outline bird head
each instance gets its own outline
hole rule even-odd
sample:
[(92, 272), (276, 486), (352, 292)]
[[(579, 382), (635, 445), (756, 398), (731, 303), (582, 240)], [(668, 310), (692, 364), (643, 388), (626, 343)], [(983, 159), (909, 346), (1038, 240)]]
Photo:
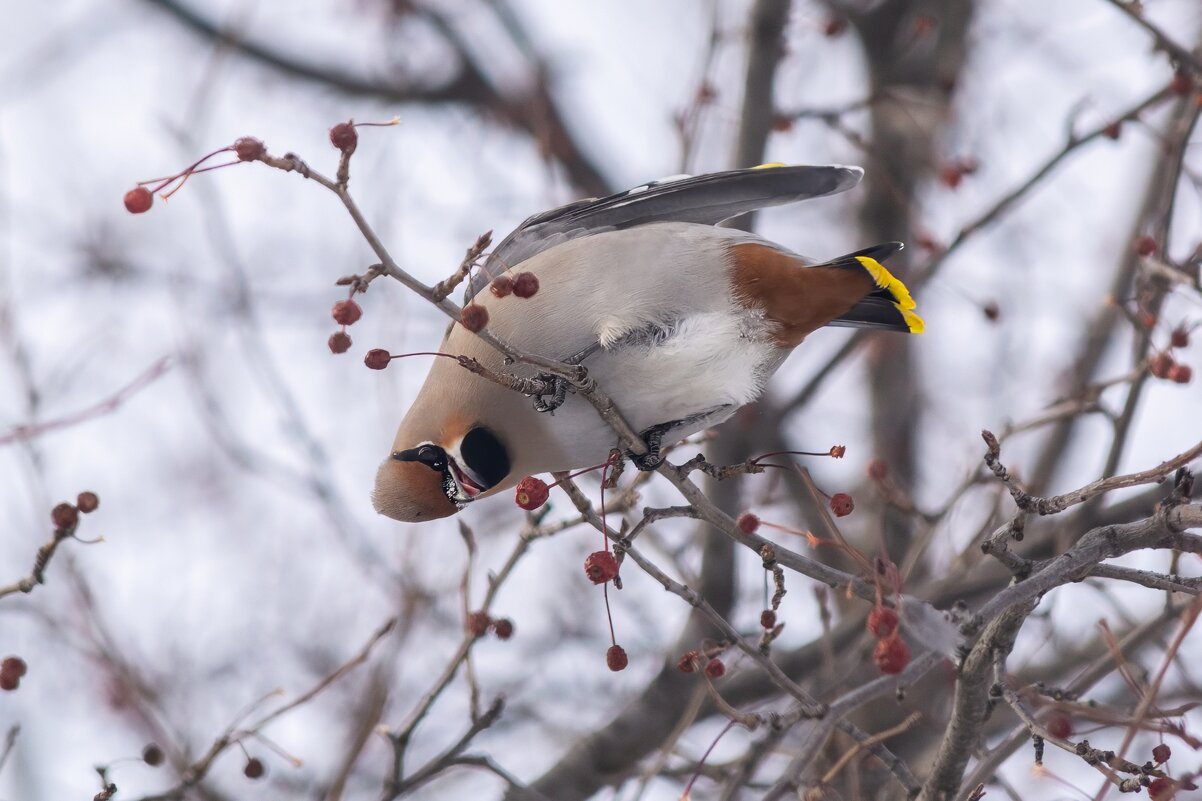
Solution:
[(395, 450), (378, 469), (372, 504), (379, 513), (404, 522), (420, 522), (454, 515), (469, 503), (498, 487), (511, 473), (511, 459), (505, 444), (488, 428), (478, 425), (469, 428), (463, 436), (446, 442), (423, 441)]

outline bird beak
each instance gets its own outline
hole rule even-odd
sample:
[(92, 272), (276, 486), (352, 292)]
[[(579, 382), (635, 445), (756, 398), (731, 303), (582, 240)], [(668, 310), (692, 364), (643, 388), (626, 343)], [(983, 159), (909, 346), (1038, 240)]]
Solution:
[(484, 483), (475, 473), (465, 466), (460, 465), (454, 457), (448, 454), (448, 463), (450, 470), (450, 474), (454, 482), (455, 490), (450, 500), (457, 505), (462, 506), (474, 500), (485, 491)]

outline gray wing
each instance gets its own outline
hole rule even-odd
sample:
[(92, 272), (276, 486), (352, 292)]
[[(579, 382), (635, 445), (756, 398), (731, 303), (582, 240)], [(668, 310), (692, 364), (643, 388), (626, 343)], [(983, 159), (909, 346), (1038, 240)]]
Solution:
[(660, 222), (682, 222), (713, 225), (754, 210), (842, 192), (855, 186), (863, 176), (862, 168), (847, 166), (767, 166), (695, 176), (677, 176), (650, 183), (600, 199), (585, 199), (529, 217), (497, 246), (467, 287), (468, 299), (481, 290), (492, 278), (538, 253), (566, 241), (591, 234)]

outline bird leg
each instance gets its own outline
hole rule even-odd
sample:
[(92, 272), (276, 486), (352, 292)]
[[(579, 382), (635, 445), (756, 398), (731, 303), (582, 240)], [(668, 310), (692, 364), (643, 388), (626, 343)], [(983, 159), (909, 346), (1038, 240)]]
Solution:
[[(549, 393), (541, 393), (534, 396), (533, 406), (536, 411), (542, 413), (553, 413), (564, 404), (570, 385), (568, 381), (562, 377), (547, 373), (539, 373), (538, 379), (550, 384), (555, 388)], [(601, 348), (600, 342), (596, 342), (563, 360), (565, 364), (579, 366), (584, 360)]]

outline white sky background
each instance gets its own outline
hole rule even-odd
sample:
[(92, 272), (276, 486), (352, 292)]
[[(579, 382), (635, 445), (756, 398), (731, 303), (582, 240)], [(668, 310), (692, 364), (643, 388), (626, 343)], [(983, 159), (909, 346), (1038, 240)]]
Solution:
[[(254, 165), (203, 175), (140, 218), (125, 213), (120, 196), (138, 180), (166, 174), (245, 133), (261, 137), (273, 152), (295, 151), (329, 174), (337, 162), (326, 131), (337, 120), (403, 118), (398, 128), (361, 129), (351, 188), (401, 264), (427, 283), (445, 277), (481, 230), (506, 231), (527, 215), (574, 197), (560, 175), (543, 164), (529, 141), (458, 108), (395, 108), (320, 92), (213, 50), (141, 1), (77, 0), (50, 4), (4, 2), (0, 44), (0, 316), (0, 433), (31, 419), (22, 359), (40, 395), (35, 419), (50, 420), (104, 399), (164, 355), (177, 354), (176, 367), (109, 416), (0, 450), (0, 584), (20, 576), (49, 532), (48, 509), (85, 488), (98, 492), (102, 506), (80, 529), (104, 544), (65, 543), (33, 595), (0, 602), (0, 651), (24, 655), (31, 669), (18, 692), (0, 694), (0, 727), (22, 723), (17, 750), (0, 777), (0, 800), (87, 798), (98, 789), (92, 765), (139, 754), (146, 738), (112, 697), (83, 637), (87, 620), (66, 574), (81, 572), (120, 651), (167, 694), (162, 705), (195, 751), (202, 751), (245, 705), (277, 687), (297, 694), (353, 653), (394, 610), (389, 575), (404, 565), (403, 586), (432, 602), (395, 664), (401, 693), (384, 721), (396, 725), (444, 664), (460, 638), (458, 589), (464, 550), (452, 522), (410, 528), (374, 515), (367, 497), (375, 471), (429, 363), (405, 359), (379, 374), (361, 366), (365, 349), (424, 350), (436, 345), (445, 320), (394, 284), (373, 284), (347, 356), (327, 352), (334, 277), (362, 270), (374, 260), (335, 198), (315, 185)], [(1129, 237), (1154, 139), (1134, 125), (1118, 141), (1090, 144), (1006, 219), (960, 251), (919, 299), (930, 332), (919, 343), (928, 415), (925, 501), (936, 502), (980, 459), (979, 429), (1026, 417), (1047, 403)], [(932, 183), (923, 210), (935, 235), (945, 239), (1062, 145), (1069, 110), (1082, 101), (1081, 126), (1097, 125), (1167, 80), (1170, 71), (1144, 35), (1101, 0), (982, 2), (946, 156), (976, 155), (983, 167), (954, 193)], [(479, 644), (476, 661), (486, 696), (506, 692), (512, 714), (478, 742), (519, 777), (535, 778), (573, 737), (601, 722), (654, 673), (687, 608), (631, 569), (613, 610), (632, 667), (618, 675), (603, 668), (607, 640), (600, 592), (583, 580), (579, 565), (596, 538), (582, 531), (540, 542), (501, 594), (496, 609), (517, 621), (515, 640)], [(679, 150), (670, 119), (695, 92), (710, 18), (698, 1), (581, 3), (525, 0), (515, 6), (551, 62), (568, 123), (615, 185), (678, 172)], [(204, 4), (317, 61), (374, 69), (385, 58), (426, 61), (424, 40), (386, 35), (376, 4), (312, 0), (282, 4), (235, 1)], [(854, 38), (824, 39), (818, 7), (798, 0), (777, 91), (782, 108), (824, 107), (863, 95)], [(276, 794), (330, 772), (347, 735), (339, 723), (361, 694), (365, 672), (283, 719), (267, 733), (306, 764), (296, 770), (258, 744)], [(847, 459), (815, 468), (824, 486), (857, 487), (869, 453), (861, 367), (843, 369), (796, 421), (797, 441), (818, 449), (846, 443)], [(1202, 381), (1184, 387), (1156, 381), (1149, 385), (1123, 467), (1146, 468), (1202, 439)], [(830, 256), (856, 248), (855, 193), (763, 215), (761, 232), (807, 255)], [(723, 0), (719, 12), (731, 37), (716, 59), (717, 97), (692, 164), (697, 172), (728, 168), (744, 55), (738, 41), (747, 3)], [(278, 474), (306, 476), (312, 464), (282, 414), (265, 363), (275, 369), (327, 458), (343, 534), (310, 492)], [(803, 123), (769, 142), (772, 161), (857, 163), (856, 151), (819, 123)], [(495, 569), (510, 549), (521, 514), (503, 498), (465, 512), (481, 543), (480, 567)], [(457, 683), (413, 746), (412, 764), (444, 748), (464, 727), (466, 692)], [(1097, 595), (1076, 586), (1045, 601), (1066, 644), (1094, 632), (1076, 607)], [(773, 391), (797, 388), (847, 333), (817, 335), (780, 373)], [(1187, 46), (1195, 40), (1202, 11), (1194, 0), (1150, 0), (1149, 12)], [(817, 631), (811, 593), (792, 576), (783, 647), (801, 645)], [(1202, 238), (1202, 202), (1186, 181), (1170, 253), (1181, 257)], [(268, 360), (253, 355), (258, 337), (236, 310), (231, 263), (241, 262), (251, 284)], [(167, 787), (168, 772), (129, 762), (112, 772), (124, 799)], [(460, 772), (425, 788), (423, 798), (459, 798), (498, 792), (495, 779)], [(368, 747), (351, 798), (375, 798), (388, 753), (381, 740)], [(220, 759), (212, 778), (234, 797), (269, 797), (242, 778), (239, 756)], [(747, 554), (737, 626), (758, 616), (761, 569)], [(230, 431), (215, 431), (179, 353), (190, 353)], [(1060, 490), (1096, 478), (1105, 455), (1083, 450)], [(1067, 758), (1049, 754), (1052, 770), (1092, 792), (1097, 781)], [(1158, 608), (1158, 593), (1133, 589), (1124, 612), (1134, 617)], [(267, 472), (241, 465), (219, 434), (272, 466)], [(973, 300), (999, 299), (1003, 324), (987, 325)], [(1163, 319), (1200, 319), (1202, 308), (1175, 301)], [(691, 529), (664, 527), (663, 551), (686, 542)], [(90, 271), (89, 250), (112, 258), (115, 274)], [(713, 756), (732, 756), (740, 738), (734, 733)], [(1009, 771), (1016, 782), (1027, 776), (1027, 753)], [(682, 742), (699, 755), (711, 732)], [(1016, 442), (1006, 460), (1021, 465), (1025, 449)], [(1042, 798), (1072, 791), (1041, 782)], [(1202, 373), (1197, 345), (1182, 358)], [(981, 513), (963, 510), (964, 537)], [(676, 798), (666, 784), (647, 797)]]

